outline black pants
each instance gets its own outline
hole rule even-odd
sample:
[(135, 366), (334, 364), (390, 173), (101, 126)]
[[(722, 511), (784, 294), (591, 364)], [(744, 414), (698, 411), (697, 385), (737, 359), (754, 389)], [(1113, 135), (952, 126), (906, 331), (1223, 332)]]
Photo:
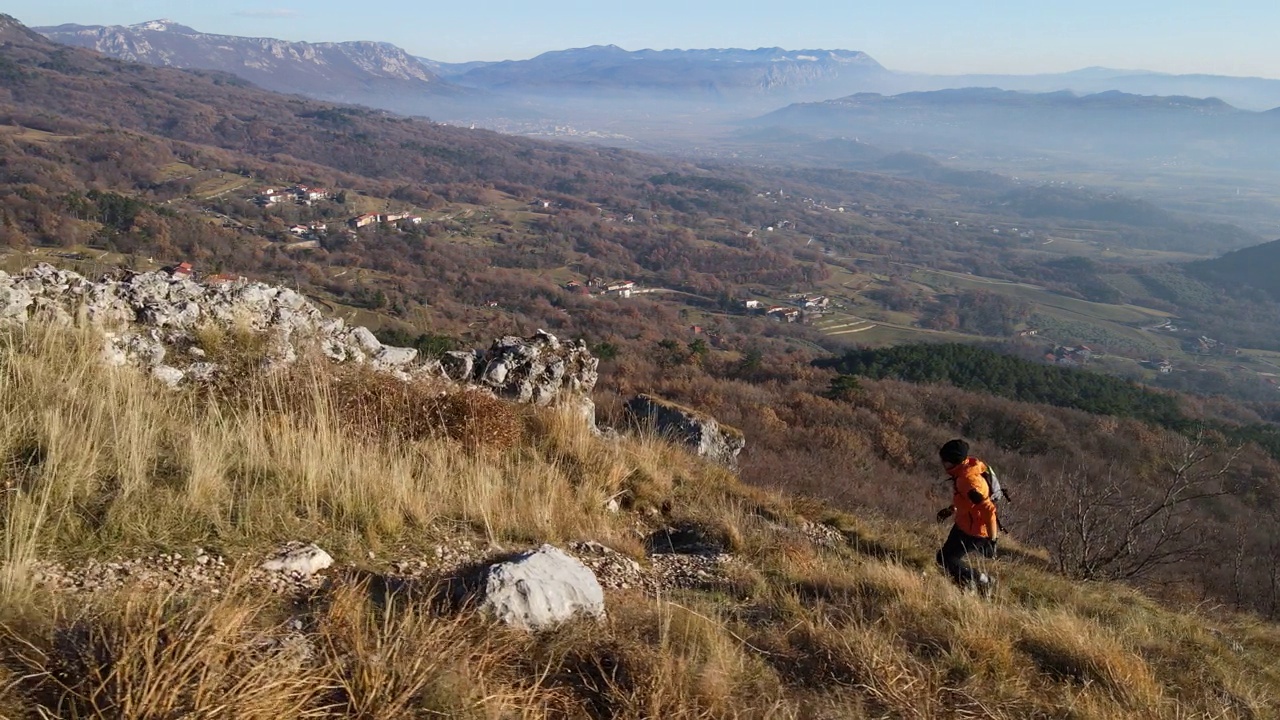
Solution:
[(969, 566), (964, 560), (965, 556), (971, 552), (975, 552), (985, 557), (994, 557), (994, 545), (989, 539), (971, 536), (954, 526), (943, 546), (937, 554), (936, 560), (957, 583), (963, 586), (975, 582), (980, 573)]

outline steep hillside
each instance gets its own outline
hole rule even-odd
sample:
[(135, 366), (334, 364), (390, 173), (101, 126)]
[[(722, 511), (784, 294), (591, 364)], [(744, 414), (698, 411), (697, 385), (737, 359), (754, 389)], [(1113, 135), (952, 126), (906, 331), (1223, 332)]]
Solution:
[(378, 42), (309, 43), (203, 33), (165, 19), (129, 26), (64, 26), (36, 28), (38, 32), (62, 44), (91, 49), (114, 58), (160, 66), (226, 72), (271, 90), (333, 101), (359, 103), (403, 113), (482, 120), (493, 117), (535, 119), (546, 113), (556, 114), (554, 105), (531, 106), (513, 97), (552, 99), (568, 95), (597, 94), (694, 99), (770, 96), (786, 101), (824, 99), (871, 87), (888, 72), (863, 52), (836, 50), (785, 51), (781, 48), (641, 51), (631, 52), (610, 45), (550, 52), (528, 60), (447, 64), (410, 56), (396, 46)]
[(1217, 259), (1195, 263), (1188, 266), (1188, 271), (1194, 276), (1223, 288), (1234, 288), (1249, 287), (1266, 293), (1280, 301), (1280, 241), (1273, 241), (1229, 253)]
[[(744, 487), (731, 473), (644, 433), (599, 439), (570, 416), (481, 405), (455, 416), (427, 414), (403, 396), (438, 390), (356, 376), (355, 384), (321, 365), (290, 374), (250, 374), (207, 391), (171, 391), (128, 368), (103, 367), (93, 335), (36, 323), (0, 334), (0, 443), (16, 475), (2, 502), (0, 710), (6, 717), (105, 716), (363, 717), (702, 718), (1044, 717), (1111, 718), (1266, 717), (1280, 701), (1280, 629), (1247, 616), (1170, 610), (1123, 586), (1069, 581), (1044, 567), (1041, 552), (1007, 539), (991, 569), (1001, 586), (991, 601), (958, 591), (931, 566), (939, 530), (831, 511), (817, 503)], [(604, 583), (607, 621), (579, 621), (535, 635), (503, 627), (470, 608), (439, 601), (461, 563), (489, 561), (548, 541), (573, 549)], [(255, 568), (280, 542), (313, 539), (336, 557), (333, 567), (290, 577)], [(496, 424), (512, 431), (491, 435), (472, 429)]]
[(383, 90), (424, 94), (459, 93), (459, 86), (525, 93), (606, 92), (650, 92), (711, 94), (761, 93), (788, 96), (802, 90), (816, 97), (831, 97), (887, 72), (865, 53), (841, 50), (785, 50), (781, 48), (627, 51), (615, 46), (597, 46), (549, 52), (528, 60), (447, 64), (411, 57), (393, 45), (373, 42), (311, 43), (207, 34), (164, 19), (130, 26), (91, 26), (67, 25), (34, 29), (59, 43), (92, 49), (120, 59), (170, 67), (218, 70), (237, 75), (269, 89), (341, 101), (374, 100), (379, 107), (393, 107), (391, 97), (379, 97), (371, 86), (381, 81)]

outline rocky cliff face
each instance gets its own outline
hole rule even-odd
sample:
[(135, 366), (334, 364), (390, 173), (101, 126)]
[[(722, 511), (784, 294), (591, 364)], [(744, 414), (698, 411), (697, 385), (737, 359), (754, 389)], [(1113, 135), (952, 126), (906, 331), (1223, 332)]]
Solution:
[(887, 72), (874, 59), (862, 52), (841, 50), (812, 50), (788, 51), (781, 48), (629, 51), (615, 46), (594, 46), (586, 48), (550, 52), (528, 60), (490, 63), (450, 72), (451, 80), (463, 85), (508, 90), (623, 90), (772, 93), (814, 86), (824, 87), (844, 81), (856, 82), (865, 76), (874, 76)]
[(372, 42), (317, 43), (293, 42), (269, 38), (251, 38), (201, 33), (170, 21), (162, 20), (128, 26), (90, 26), (68, 25), (35, 29), (45, 36), (60, 43), (88, 48), (124, 60), (177, 68), (217, 70), (240, 76), (267, 89), (333, 99), (357, 99), (372, 90), (430, 93), (449, 93), (457, 90), (428, 70), (422, 63), (394, 45)]
[(77, 274), (43, 264), (15, 276), (0, 272), (0, 325), (23, 324), (33, 317), (64, 324), (82, 321), (104, 333), (103, 359), (113, 365), (136, 365), (171, 386), (214, 379), (221, 368), (208, 360), (196, 337), (204, 327), (245, 329), (263, 335), (267, 343), (265, 370), (290, 364), (311, 352), (337, 363), (365, 363), (406, 380), (418, 377), (438, 377), (487, 390), (514, 401), (544, 406), (561, 403), (581, 408), (586, 417), (595, 418), (589, 396), (597, 380), (597, 359), (580, 343), (562, 343), (555, 335), (541, 331), (531, 338), (507, 337), (497, 340), (489, 350), (453, 353), (443, 362), (419, 358), (416, 349), (385, 346), (366, 327), (347, 325), (341, 318), (328, 318), (302, 295), (290, 289), (244, 280), (205, 284), (180, 275), (161, 272), (133, 273), (91, 281)]

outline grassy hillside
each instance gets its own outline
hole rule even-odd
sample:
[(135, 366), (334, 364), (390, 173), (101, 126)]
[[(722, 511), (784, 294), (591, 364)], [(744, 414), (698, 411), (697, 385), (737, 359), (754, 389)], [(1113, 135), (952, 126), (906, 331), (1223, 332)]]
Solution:
[[(566, 416), (493, 404), (464, 404), (452, 413), (423, 412), (443, 388), (410, 386), (308, 365), (288, 377), (246, 374), (222, 387), (173, 393), (127, 369), (102, 368), (93, 339), (74, 330), (35, 328), (5, 334), (0, 349), (0, 453), (6, 460), (0, 650), (0, 713), (7, 717), (723, 717), (1262, 718), (1280, 703), (1280, 629), (1247, 616), (1168, 609), (1124, 586), (1069, 581), (1045, 569), (1045, 555), (1013, 541), (994, 567), (1002, 586), (992, 602), (958, 592), (931, 565), (940, 529), (894, 523), (744, 486), (732, 475), (644, 434), (606, 442)], [(430, 556), (435, 545), (466, 538), (496, 553), (549, 541), (599, 540), (648, 565), (640, 539), (655, 528), (693, 526), (735, 559), (728, 569), (691, 586), (608, 591), (609, 619), (530, 636), (493, 627), (469, 615), (440, 614), (410, 583), (388, 595), (389, 557)], [(32, 582), (35, 558), (75, 562), (210, 547), (245, 569), (277, 542), (300, 538), (317, 540), (350, 569), (331, 574), (332, 584), (298, 598), (275, 596), (235, 569), (220, 592), (168, 593), (137, 588), (70, 595)], [(610, 513), (605, 500), (622, 492), (624, 510)]]

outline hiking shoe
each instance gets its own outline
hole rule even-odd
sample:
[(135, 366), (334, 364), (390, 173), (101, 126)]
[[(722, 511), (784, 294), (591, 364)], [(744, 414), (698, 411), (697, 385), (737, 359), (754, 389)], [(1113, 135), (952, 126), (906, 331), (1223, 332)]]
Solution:
[(976, 584), (978, 594), (984, 599), (991, 599), (994, 595), (997, 583), (995, 577), (983, 573), (978, 578)]

